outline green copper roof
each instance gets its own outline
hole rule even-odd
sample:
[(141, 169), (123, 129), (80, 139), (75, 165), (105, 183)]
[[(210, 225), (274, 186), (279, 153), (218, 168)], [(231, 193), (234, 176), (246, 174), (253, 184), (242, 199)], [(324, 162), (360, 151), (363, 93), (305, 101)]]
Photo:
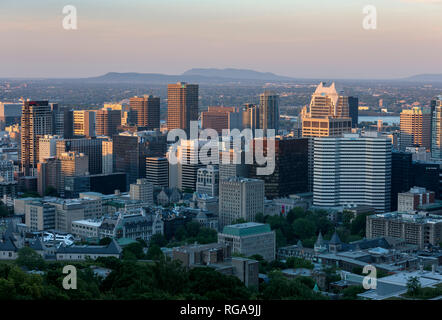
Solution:
[(245, 236), (262, 233), (269, 232), (271, 232), (270, 225), (251, 222), (247, 222), (249, 223), (244, 223), (240, 224), (225, 226), (222, 233), (237, 236)]

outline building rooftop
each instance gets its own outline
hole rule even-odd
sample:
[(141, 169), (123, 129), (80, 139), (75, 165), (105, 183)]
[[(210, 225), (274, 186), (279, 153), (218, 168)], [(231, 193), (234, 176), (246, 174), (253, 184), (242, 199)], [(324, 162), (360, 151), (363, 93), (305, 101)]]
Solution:
[(245, 223), (225, 226), (222, 233), (237, 236), (245, 236), (263, 233), (271, 232), (270, 226), (271, 225), (252, 222), (249, 222)]

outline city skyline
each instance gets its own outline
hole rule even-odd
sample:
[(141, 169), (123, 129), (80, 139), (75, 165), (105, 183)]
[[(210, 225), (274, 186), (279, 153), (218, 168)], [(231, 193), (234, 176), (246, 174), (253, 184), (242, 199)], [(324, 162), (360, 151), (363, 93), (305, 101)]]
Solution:
[(143, 2), (138, 0), (126, 1), (124, 5), (113, 0), (102, 3), (79, 0), (69, 3), (77, 8), (78, 30), (63, 30), (63, 5), (53, 0), (46, 0), (36, 3), (29, 1), (17, 3), (7, 0), (0, 4), (0, 27), (4, 49), (0, 54), (3, 64), (0, 78), (16, 77), (25, 78), (68, 78), (97, 76), (109, 72), (132, 72), (178, 74), (195, 67), (242, 68), (300, 78), (325, 77), (329, 78), (392, 79), (424, 73), (442, 73), (438, 52), (442, 46), (437, 40), (442, 37), (442, 24), (438, 18), (442, 10), (442, 1), (378, 0), (370, 2), (377, 9), (377, 30), (363, 30), (365, 1), (323, 3), (317, 0), (307, 2), (280, 0), (271, 3), (260, 1), (229, 1), (208, 3), (198, 0), (189, 0), (184, 4), (175, 0)]

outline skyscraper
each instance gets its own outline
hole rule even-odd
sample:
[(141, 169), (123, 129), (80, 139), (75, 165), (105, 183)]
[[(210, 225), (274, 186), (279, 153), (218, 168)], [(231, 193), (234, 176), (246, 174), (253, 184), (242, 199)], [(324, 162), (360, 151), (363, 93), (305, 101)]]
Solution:
[(222, 129), (231, 129), (229, 130), (238, 129), (242, 129), (242, 113), (235, 107), (220, 107), (209, 106), (207, 111), (201, 112), (201, 127), (204, 129), (212, 129), (217, 130), (218, 134), (222, 134)]
[(270, 91), (266, 91), (260, 95), (259, 113), (259, 117), (260, 129), (266, 130), (271, 129), (275, 129), (276, 134), (279, 128), (279, 96), (273, 92)]
[(442, 95), (435, 101), (434, 110), (432, 114), (432, 137), (431, 156), (436, 160), (442, 160)]
[(154, 186), (159, 187), (169, 187), (169, 163), (167, 157), (146, 157), (146, 179), (150, 182), (152, 182)]
[(97, 136), (111, 136), (118, 132), (118, 128), (121, 124), (121, 111), (119, 110), (106, 109), (102, 109), (97, 111), (95, 117), (96, 121), (95, 128), (95, 132)]
[(137, 96), (130, 98), (130, 110), (135, 113), (136, 123), (138, 127), (144, 127), (150, 130), (160, 128), (160, 98), (149, 95), (145, 95), (142, 97)]
[[(270, 199), (289, 196), (289, 195), (308, 191), (308, 152), (309, 142), (307, 138), (277, 138), (275, 141), (275, 168), (273, 173), (268, 175), (257, 175), (257, 170), (260, 166), (256, 164), (251, 165), (250, 178), (261, 179), (265, 182), (265, 196)], [(262, 146), (263, 148), (263, 154), (267, 157), (267, 142), (265, 139)], [(258, 146), (255, 142), (253, 147), (256, 153)]]
[(358, 115), (359, 101), (358, 97), (349, 96), (348, 98), (349, 110), (349, 115), (352, 120), (352, 126), (353, 128), (357, 128), (358, 126)]
[(343, 95), (343, 92), (337, 90), (333, 82), (330, 87), (323, 86), (325, 84), (321, 82), (316, 89), (313, 95), (309, 107), (304, 107), (301, 112), (302, 126), (302, 137), (324, 137), (340, 135), (347, 132), (351, 132), (352, 121), (349, 115), (349, 106), (348, 97)]
[(429, 151), (431, 142), (431, 113), (430, 109), (426, 108), (418, 107), (414, 107), (409, 110), (403, 110), (400, 115), (400, 149), (403, 151), (406, 147), (418, 145), (427, 148)]
[(68, 139), (58, 140), (56, 144), (57, 156), (60, 156), (61, 153), (67, 152), (74, 151), (85, 154), (87, 156), (89, 164), (89, 170), (90, 174), (98, 174), (102, 173), (102, 139), (92, 138), (82, 138), (78, 139)]
[(346, 134), (342, 137), (329, 137), (315, 138), (314, 145), (314, 168), (313, 191), (313, 205), (321, 207), (335, 207), (351, 205), (362, 205), (369, 206), (380, 212), (386, 212), (390, 211), (391, 169), (391, 143), (388, 138), (379, 136), (377, 132), (371, 132), (361, 136), (357, 134)]
[(75, 136), (81, 137), (85, 136), (86, 137), (95, 137), (95, 111), (83, 110), (73, 110), (73, 132)]
[(180, 82), (176, 84), (168, 84), (168, 105), (167, 126), (168, 130), (181, 129), (188, 131), (190, 130), (190, 121), (198, 121), (198, 96), (199, 86), (194, 84), (188, 84), (184, 82)]
[(53, 128), (51, 109), (47, 101), (28, 101), (30, 100), (24, 102), (22, 110), (21, 127), (21, 143), (20, 154), (21, 170), (26, 175), (24, 176), (35, 175), (38, 161), (38, 147), (39, 137), (48, 134), (52, 134)]
[(259, 107), (253, 104), (248, 103), (244, 105), (243, 114), (243, 128), (248, 128), (254, 131), (256, 129), (260, 128), (260, 116)]
[(241, 218), (249, 222), (254, 222), (256, 214), (264, 212), (264, 181), (257, 179), (252, 179), (235, 177), (231, 177), (220, 181), (219, 190), (219, 228), (229, 225), (234, 221)]

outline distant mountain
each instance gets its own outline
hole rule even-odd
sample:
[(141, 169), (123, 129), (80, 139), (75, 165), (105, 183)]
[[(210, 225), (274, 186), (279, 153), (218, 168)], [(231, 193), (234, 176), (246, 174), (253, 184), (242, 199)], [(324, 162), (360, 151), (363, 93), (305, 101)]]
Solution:
[(275, 81), (294, 80), (293, 78), (282, 76), (277, 75), (273, 73), (267, 72), (260, 72), (252, 70), (246, 69), (240, 69), (228, 68), (224, 69), (208, 68), (195, 68), (187, 71), (183, 73), (183, 76), (189, 75), (193, 76), (197, 75), (199, 76), (219, 78), (237, 79), (258, 80), (271, 80)]
[(442, 74), (418, 74), (420, 75), (416, 75), (409, 77), (403, 79), (403, 80), (414, 81), (433, 82), (442, 82)]
[(170, 75), (154, 73), (123, 73), (111, 72), (101, 76), (82, 79), (82, 81), (95, 82), (126, 83), (136, 83), (140, 82), (147, 83), (172, 83), (182, 81), (202, 83), (214, 83), (237, 82), (253, 82), (276, 81), (289, 81), (294, 79), (289, 77), (279, 76), (272, 73), (264, 73), (251, 70), (233, 69), (192, 69), (187, 71), (180, 75)]

